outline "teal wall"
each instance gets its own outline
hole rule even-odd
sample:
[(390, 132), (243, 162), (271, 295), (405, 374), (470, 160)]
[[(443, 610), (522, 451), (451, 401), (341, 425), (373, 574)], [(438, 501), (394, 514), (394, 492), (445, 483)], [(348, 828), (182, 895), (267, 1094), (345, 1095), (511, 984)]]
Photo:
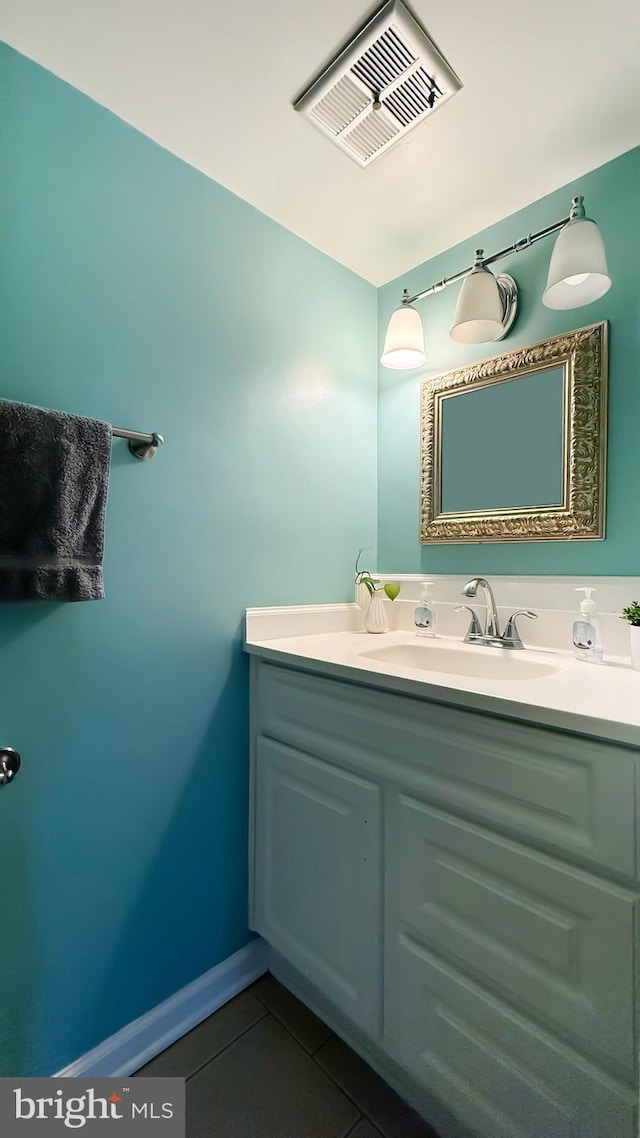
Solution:
[[(613, 285), (608, 294), (591, 305), (568, 312), (552, 312), (541, 304), (553, 239), (546, 240), (500, 263), (500, 270), (512, 273), (519, 285), (521, 308), (517, 323), (508, 339), (499, 344), (464, 346), (449, 339), (457, 292), (454, 286), (417, 304), (425, 326), (427, 363), (423, 370), (401, 373), (379, 367), (379, 457), (378, 570), (384, 572), (531, 574), (640, 574), (640, 352), (639, 347), (640, 283), (640, 229), (637, 222), (640, 186), (640, 149), (633, 150), (420, 266), (379, 290), (379, 355), (389, 315), (399, 303), (403, 286), (413, 293), (471, 264), (476, 247), (492, 252), (567, 215), (573, 194), (584, 194), (587, 213), (599, 223), (605, 242)], [(419, 411), (420, 379), (427, 375), (435, 375), (605, 318), (610, 321), (610, 368), (607, 538), (600, 542), (420, 546), (418, 541)], [(487, 459), (500, 441), (487, 438)], [(473, 186), (461, 188), (461, 194), (473, 192)]]
[(0, 395), (111, 420), (119, 425), (164, 432), (167, 444), (151, 463), (137, 463), (122, 442), (114, 444), (106, 539), (106, 601), (87, 604), (0, 608), (0, 742), (20, 748), (25, 763), (16, 784), (0, 794), (0, 853), (3, 866), (0, 933), (0, 1075), (49, 1073), (74, 1059), (245, 944), (248, 737), (247, 664), (241, 651), (240, 622), (244, 606), (350, 599), (354, 549), (375, 544), (376, 290), (26, 59), (2, 45), (0, 52)]

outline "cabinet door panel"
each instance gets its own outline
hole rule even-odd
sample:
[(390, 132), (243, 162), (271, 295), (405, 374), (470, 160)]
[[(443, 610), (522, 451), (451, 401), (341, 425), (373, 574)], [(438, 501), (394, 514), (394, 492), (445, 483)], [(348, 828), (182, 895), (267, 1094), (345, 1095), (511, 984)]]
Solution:
[(635, 1135), (635, 1096), (631, 1090), (611, 1079), (514, 1010), (403, 933), (393, 943), (389, 954), (385, 999), (385, 1044), (389, 1052), (416, 1080), (474, 1132), (483, 1138), (630, 1138)]
[(605, 1068), (632, 1079), (634, 1070), (633, 1012), (633, 952), (635, 894), (574, 868), (403, 795), (391, 795), (389, 806), (387, 899), (391, 942), (406, 934), (424, 943), (505, 997), (541, 1024), (596, 1057)]
[(380, 1023), (382, 930), (381, 808), (378, 786), (268, 739), (258, 738), (256, 750), (256, 929), (343, 1012), (370, 1034), (378, 1036)]

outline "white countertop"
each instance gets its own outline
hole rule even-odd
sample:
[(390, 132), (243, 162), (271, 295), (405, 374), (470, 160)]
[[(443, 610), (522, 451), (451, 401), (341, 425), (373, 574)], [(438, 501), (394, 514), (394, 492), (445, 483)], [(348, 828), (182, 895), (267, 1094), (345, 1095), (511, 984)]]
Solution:
[[(450, 637), (421, 640), (408, 631), (371, 635), (363, 631), (344, 630), (345, 620), (334, 619), (333, 625), (343, 624), (342, 629), (260, 638), (265, 631), (273, 632), (277, 609), (263, 610), (268, 622), (255, 619), (260, 610), (248, 610), (245, 651), (273, 662), (392, 691), (475, 710), (585, 734), (640, 748), (640, 674), (621, 661), (607, 661), (599, 666), (576, 661), (571, 653), (526, 649), (521, 653), (511, 653), (515, 675), (519, 663), (515, 656), (554, 665), (557, 671), (539, 678), (510, 680), (479, 678), (393, 664), (360, 655), (386, 645), (418, 643), (474, 654), (485, 653), (506, 655), (504, 649), (465, 645)], [(290, 617), (280, 627), (283, 632), (291, 629), (293, 610), (281, 610)], [(332, 606), (336, 609), (350, 609), (356, 606)], [(317, 618), (315, 626), (327, 625)]]

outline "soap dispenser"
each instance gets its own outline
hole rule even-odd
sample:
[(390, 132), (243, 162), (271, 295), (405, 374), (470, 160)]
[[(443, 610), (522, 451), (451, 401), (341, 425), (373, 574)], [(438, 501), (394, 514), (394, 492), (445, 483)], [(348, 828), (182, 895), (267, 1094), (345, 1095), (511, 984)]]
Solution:
[(591, 596), (596, 590), (592, 587), (580, 587), (574, 591), (585, 594), (580, 603), (580, 612), (573, 624), (573, 645), (575, 658), (588, 663), (602, 663), (604, 654), (600, 633), (599, 625), (594, 615), (596, 605)]
[(434, 609), (430, 594), (430, 590), (434, 583), (431, 581), (425, 581), (422, 585), (419, 603), (415, 610), (414, 619), (416, 630), (416, 635), (423, 637), (434, 637), (436, 625), (436, 613)]

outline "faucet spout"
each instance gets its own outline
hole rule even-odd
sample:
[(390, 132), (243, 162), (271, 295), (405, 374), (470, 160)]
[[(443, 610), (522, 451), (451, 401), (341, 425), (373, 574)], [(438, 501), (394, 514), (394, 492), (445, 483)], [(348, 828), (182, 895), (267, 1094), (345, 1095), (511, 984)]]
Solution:
[(483, 589), (486, 612), (484, 635), (488, 637), (500, 638), (499, 621), (495, 599), (492, 589), (487, 580), (481, 577), (476, 577), (467, 582), (462, 591), (465, 596), (473, 598), (476, 597), (478, 588)]

